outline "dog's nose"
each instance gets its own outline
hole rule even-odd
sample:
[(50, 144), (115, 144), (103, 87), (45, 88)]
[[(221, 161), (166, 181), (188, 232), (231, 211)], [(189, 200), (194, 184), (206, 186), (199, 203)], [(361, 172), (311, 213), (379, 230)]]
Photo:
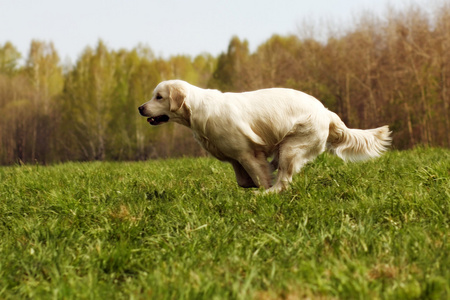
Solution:
[(140, 106), (141, 107), (138, 107), (139, 112), (142, 116), (144, 112), (144, 106)]

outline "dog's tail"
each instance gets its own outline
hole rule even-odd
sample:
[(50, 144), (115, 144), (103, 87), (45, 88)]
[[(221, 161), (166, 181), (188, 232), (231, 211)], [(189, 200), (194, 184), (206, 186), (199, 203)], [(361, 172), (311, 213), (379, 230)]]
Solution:
[(345, 161), (362, 161), (377, 157), (387, 150), (391, 143), (392, 139), (390, 136), (391, 133), (387, 125), (379, 128), (365, 130), (355, 129), (349, 129), (335, 113), (329, 111), (331, 120), (329, 125), (328, 148)]

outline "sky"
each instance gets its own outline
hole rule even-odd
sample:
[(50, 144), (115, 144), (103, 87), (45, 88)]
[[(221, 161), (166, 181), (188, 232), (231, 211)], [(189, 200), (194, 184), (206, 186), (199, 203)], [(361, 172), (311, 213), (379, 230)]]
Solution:
[(431, 0), (227, 0), (79, 0), (0, 0), (0, 46), (9, 40), (26, 58), (32, 40), (53, 42), (58, 53), (63, 61), (75, 62), (87, 46), (95, 47), (100, 38), (111, 49), (132, 49), (140, 44), (150, 47), (157, 56), (167, 57), (181, 54), (195, 56), (205, 52), (216, 56), (226, 50), (229, 42), (233, 36), (248, 40), (251, 52), (274, 34), (286, 35), (304, 33), (307, 24), (315, 24), (322, 28), (326, 23), (329, 28), (345, 29), (365, 12), (372, 12), (382, 17), (389, 5), (398, 9), (410, 3), (421, 5)]

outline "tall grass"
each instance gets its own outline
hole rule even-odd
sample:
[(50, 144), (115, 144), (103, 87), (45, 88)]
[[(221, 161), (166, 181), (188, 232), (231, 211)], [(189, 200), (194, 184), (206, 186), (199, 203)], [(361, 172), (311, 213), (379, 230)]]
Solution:
[(104, 299), (276, 299), (323, 298), (444, 299), (450, 296), (450, 245), (449, 241), (450, 209), (450, 151), (443, 149), (416, 149), (404, 152), (393, 151), (374, 161), (358, 164), (347, 164), (335, 157), (324, 154), (297, 176), (290, 190), (278, 195), (260, 195), (237, 187), (231, 167), (212, 159), (203, 158), (124, 163), (69, 163), (47, 167), (37, 166), (0, 167), (0, 299), (32, 298), (40, 299), (79, 298)]

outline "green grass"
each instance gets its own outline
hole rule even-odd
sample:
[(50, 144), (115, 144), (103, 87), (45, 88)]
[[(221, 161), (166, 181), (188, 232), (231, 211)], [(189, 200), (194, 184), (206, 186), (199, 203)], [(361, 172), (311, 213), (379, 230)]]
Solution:
[(230, 165), (206, 158), (124, 163), (67, 163), (48, 167), (38, 166), (0, 167), (0, 299), (34, 298), (41, 299), (298, 299), (306, 298), (378, 299), (449, 299), (450, 292), (450, 149), (417, 149), (403, 152), (391, 151), (378, 160), (357, 164), (345, 163), (330, 154), (322, 155), (295, 177), (290, 190), (278, 195), (257, 195), (251, 191), (238, 188)]

